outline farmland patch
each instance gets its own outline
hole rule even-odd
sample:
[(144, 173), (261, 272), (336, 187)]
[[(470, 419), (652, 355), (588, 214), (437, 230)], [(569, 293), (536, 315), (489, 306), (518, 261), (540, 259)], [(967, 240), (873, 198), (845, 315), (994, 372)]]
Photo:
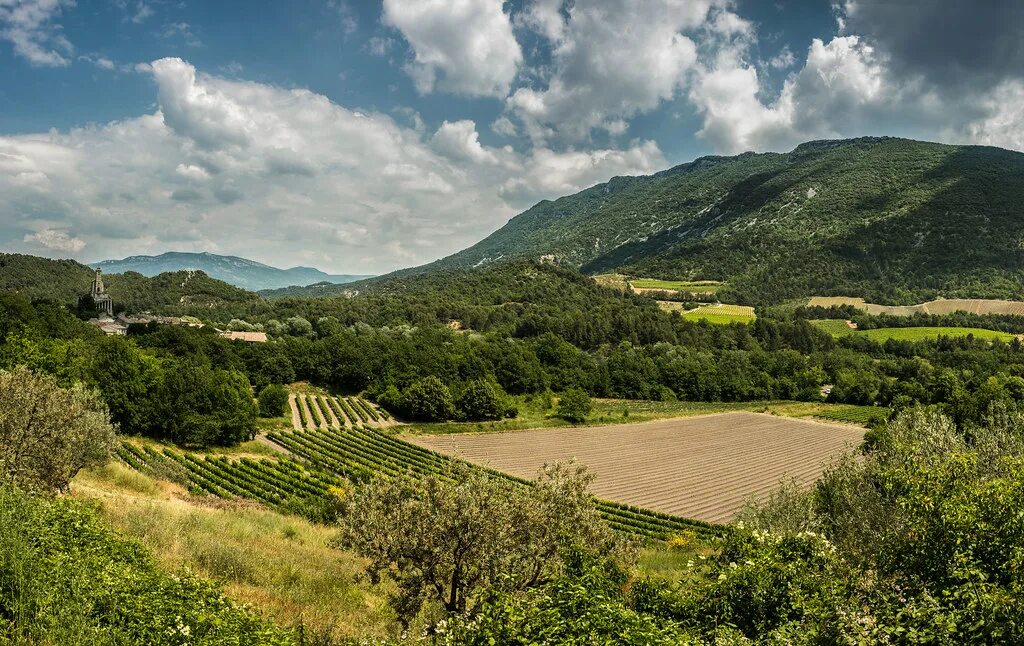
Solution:
[(776, 487), (783, 477), (790, 476), (807, 485), (819, 476), (827, 460), (863, 439), (863, 429), (743, 412), (591, 428), (565, 428), (471, 435), (418, 436), (409, 439), (412, 443), (520, 477), (532, 477), (543, 464), (573, 458), (589, 467), (596, 477), (591, 490), (599, 497), (669, 514), (713, 522), (729, 521), (750, 495), (764, 495)]

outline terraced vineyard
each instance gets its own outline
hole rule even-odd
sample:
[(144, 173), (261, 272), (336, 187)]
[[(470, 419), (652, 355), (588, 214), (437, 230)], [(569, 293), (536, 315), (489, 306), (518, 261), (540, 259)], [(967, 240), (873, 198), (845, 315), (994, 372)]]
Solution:
[(520, 477), (529, 477), (543, 464), (575, 458), (596, 474), (592, 489), (597, 496), (673, 515), (713, 522), (730, 521), (749, 495), (763, 496), (775, 488), (783, 477), (789, 476), (808, 484), (819, 476), (830, 457), (863, 440), (864, 429), (746, 412), (732, 413), (605, 427), (542, 429), (502, 433), (420, 436), (410, 439), (418, 445)]
[(259, 459), (243, 458), (234, 460), (221, 456), (201, 456), (169, 449), (158, 451), (151, 447), (140, 448), (128, 442), (123, 442), (116, 450), (117, 457), (131, 468), (154, 477), (178, 482), (197, 495), (210, 494), (226, 499), (239, 498), (253, 500), (278, 509), (293, 501), (324, 498), (332, 487), (342, 486), (342, 480), (333, 474), (303, 466), (291, 459)]
[[(362, 480), (376, 474), (394, 476), (405, 474), (420, 476), (443, 473), (454, 459), (392, 436), (377, 429), (356, 426), (352, 428), (299, 432), (269, 433), (268, 438), (315, 468), (354, 480)], [(614, 529), (650, 538), (662, 539), (679, 532), (692, 531), (701, 535), (717, 535), (724, 531), (723, 527), (706, 522), (690, 520), (621, 503), (599, 500), (598, 505), (601, 513)], [(521, 477), (482, 467), (496, 477), (508, 478), (527, 487), (536, 470)]]
[(290, 405), (292, 413), (292, 426), (296, 431), (332, 428), (337, 429), (348, 426), (369, 424), (381, 426), (389, 425), (391, 419), (390, 415), (360, 397), (340, 397), (310, 393), (291, 393), (290, 398)]

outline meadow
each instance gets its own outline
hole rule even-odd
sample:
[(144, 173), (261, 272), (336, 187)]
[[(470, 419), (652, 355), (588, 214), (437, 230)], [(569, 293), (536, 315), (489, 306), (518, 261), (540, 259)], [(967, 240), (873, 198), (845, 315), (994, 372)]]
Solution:
[(1017, 336), (1013, 334), (980, 328), (956, 327), (911, 327), (879, 328), (863, 330), (851, 329), (846, 322), (841, 320), (829, 319), (825, 320), (812, 320), (812, 324), (835, 337), (847, 335), (860, 335), (880, 343), (891, 339), (899, 341), (918, 341), (933, 340), (943, 337), (958, 338), (972, 336), (978, 339), (1010, 342)]
[(632, 287), (637, 290), (649, 290), (685, 292), (707, 294), (714, 294), (724, 287), (724, 283), (717, 281), (690, 281), (666, 280), (647, 278), (636, 278), (629, 281)]

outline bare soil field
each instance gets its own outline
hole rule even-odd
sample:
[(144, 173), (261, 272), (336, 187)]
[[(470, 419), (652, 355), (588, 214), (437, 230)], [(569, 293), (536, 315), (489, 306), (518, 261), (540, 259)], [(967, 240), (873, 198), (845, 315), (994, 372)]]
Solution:
[(1024, 302), (987, 299), (941, 299), (910, 306), (888, 306), (865, 302), (863, 298), (845, 297), (812, 297), (808, 302), (808, 306), (828, 307), (842, 305), (851, 305), (873, 315), (883, 314), (901, 316), (910, 316), (916, 313), (937, 314), (948, 314), (960, 311), (976, 314), (1001, 314), (1024, 315)]
[(713, 522), (729, 522), (749, 495), (763, 496), (776, 487), (783, 477), (792, 477), (806, 485), (818, 478), (829, 459), (863, 440), (864, 429), (849, 425), (831, 424), (745, 412), (736, 412), (695, 417), (599, 427), (542, 429), (499, 433), (413, 436), (404, 439), (421, 446), (525, 478), (534, 478), (542, 464), (573, 459), (587, 466), (595, 476), (591, 491), (598, 497), (666, 513)]

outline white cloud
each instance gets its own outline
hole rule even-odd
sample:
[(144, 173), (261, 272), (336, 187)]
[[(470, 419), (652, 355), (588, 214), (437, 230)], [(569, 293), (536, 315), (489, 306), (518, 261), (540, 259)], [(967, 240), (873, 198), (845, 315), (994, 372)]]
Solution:
[(153, 16), (154, 12), (152, 8), (144, 2), (140, 2), (136, 5), (136, 10), (131, 19), (133, 23), (140, 24), (144, 22), (149, 18)]
[[(684, 32), (693, 31), (705, 23), (711, 4), (711, 0), (651, 0), (639, 3), (626, 0), (603, 0), (592, 3), (576, 3), (567, 10), (568, 19), (564, 19), (557, 2), (536, 1), (529, 4), (519, 22), (533, 27), (552, 41), (552, 69), (543, 88), (521, 87), (507, 101), (508, 110), (520, 119), (534, 142), (553, 140), (577, 141), (586, 139), (594, 129), (621, 130), (620, 119), (655, 109), (664, 101), (672, 99), (686, 83), (686, 76), (697, 60), (697, 45)], [(723, 29), (737, 27), (724, 24)]]
[(796, 59), (787, 44), (777, 55), (768, 60), (768, 64), (771, 68), (780, 70), (790, 68), (796, 63)]
[(470, 120), (463, 120), (454, 122), (444, 121), (432, 138), (432, 145), (438, 152), (453, 159), (481, 163), (497, 163), (497, 159), (494, 153), (484, 148), (480, 143), (474, 122)]
[(74, 48), (61, 32), (60, 26), (54, 22), (65, 7), (74, 6), (74, 0), (0, 0), (0, 39), (8, 41), (13, 45), (15, 53), (24, 58), (34, 65), (56, 67), (69, 66)]
[(654, 141), (635, 142), (628, 150), (604, 150), (572, 151), (560, 153), (544, 148), (537, 148), (525, 162), (521, 172), (504, 182), (501, 187), (501, 194), (507, 199), (521, 203), (533, 202), (540, 196), (562, 196), (608, 180), (611, 176), (649, 174), (666, 166), (665, 158)]
[(522, 60), (522, 53), (513, 33), (510, 17), (502, 11), (502, 0), (384, 0), (383, 22), (401, 31), (413, 50), (413, 58), (406, 67), (421, 94), (438, 89), (471, 96), (506, 96)]
[(1024, 152), (1024, 82), (1016, 79), (1002, 83), (980, 101), (980, 106), (984, 113), (980, 118), (965, 125), (960, 132), (947, 133), (947, 136), (974, 143), (1008, 148)]
[(665, 165), (654, 142), (637, 143), (625, 150), (519, 152), (482, 145), (473, 121), (447, 122), (433, 133), (402, 125), (385, 114), (348, 109), (312, 92), (204, 75), (180, 59), (161, 59), (150, 64), (159, 104), (157, 112), (99, 126), (0, 138), (0, 241), (7, 247), (34, 253), (72, 253), (91, 259), (173, 249), (233, 253), (284, 266), (307, 264), (335, 271), (380, 272), (433, 260), (468, 246), (500, 226), (518, 210), (542, 198), (554, 198), (621, 174), (645, 173)]
[(817, 38), (812, 41), (804, 68), (786, 81), (778, 97), (769, 104), (762, 102), (760, 81), (756, 68), (743, 60), (741, 50), (725, 48), (719, 51), (714, 62), (704, 67), (690, 92), (690, 98), (703, 116), (703, 128), (697, 133), (719, 151), (733, 153), (749, 150), (781, 150), (809, 139), (841, 136), (858, 131), (872, 111), (890, 104), (900, 93), (886, 76), (885, 67), (877, 58), (873, 49), (856, 36), (835, 37), (827, 44)]
[(85, 242), (78, 238), (74, 237), (63, 231), (47, 228), (32, 234), (28, 234), (24, 236), (23, 241), (37, 244), (48, 250), (63, 253), (74, 254), (80, 252), (85, 246)]
[(508, 118), (504, 116), (501, 116), (492, 123), (490, 127), (495, 134), (506, 137), (514, 137), (518, 135), (518, 130), (513, 122)]

